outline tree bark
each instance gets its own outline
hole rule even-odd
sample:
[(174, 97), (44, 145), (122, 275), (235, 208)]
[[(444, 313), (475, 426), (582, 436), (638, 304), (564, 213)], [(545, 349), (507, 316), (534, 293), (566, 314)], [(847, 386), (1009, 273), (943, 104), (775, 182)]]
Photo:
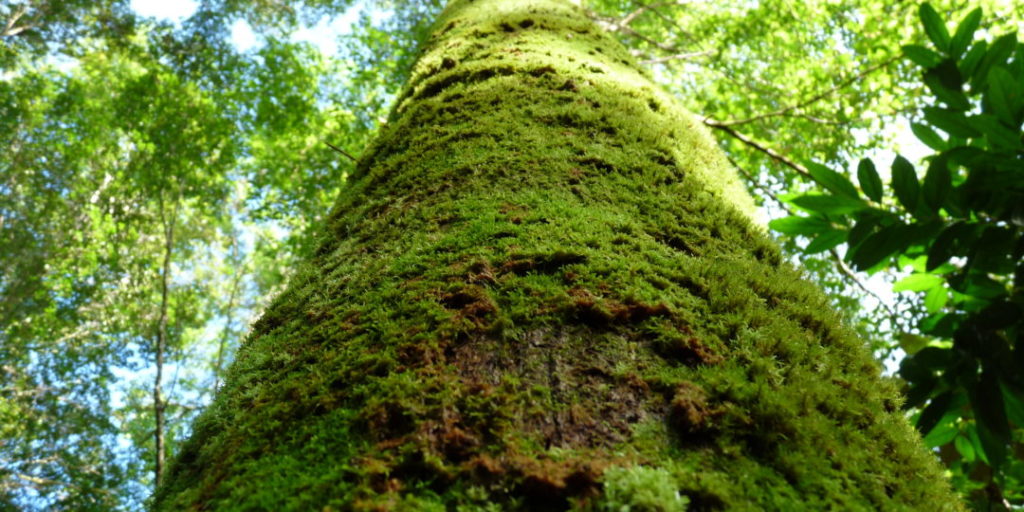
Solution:
[(557, 510), (578, 507), (606, 510), (681, 510), (686, 502), (695, 510), (958, 509), (933, 455), (927, 452), (899, 409), (899, 393), (817, 289), (786, 263), (763, 229), (751, 220), (752, 203), (705, 128), (639, 70), (630, 54), (567, 2), (555, 0), (454, 0), (444, 11), (386, 125), (359, 161), (358, 169), (329, 218), (319, 251), (255, 325), (215, 401), (197, 423), (155, 499), (156, 509), (357, 510)]

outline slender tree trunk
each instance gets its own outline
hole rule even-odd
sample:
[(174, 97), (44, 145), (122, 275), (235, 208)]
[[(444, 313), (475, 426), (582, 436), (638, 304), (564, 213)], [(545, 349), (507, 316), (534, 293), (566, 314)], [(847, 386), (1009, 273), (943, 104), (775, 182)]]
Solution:
[(239, 508), (257, 510), (562, 510), (572, 507), (625, 510), (747, 510), (957, 509), (937, 464), (901, 415), (897, 391), (815, 288), (784, 262), (774, 244), (750, 218), (751, 201), (706, 130), (637, 68), (627, 51), (592, 24), (580, 10), (560, 0), (455, 0), (444, 11), (388, 121), (335, 206), (319, 251), (252, 329), (214, 403), (198, 422), (154, 501), (158, 510)]
[(158, 486), (162, 480), (165, 463), (165, 443), (166, 421), (165, 416), (166, 404), (162, 395), (162, 385), (165, 353), (167, 344), (167, 334), (170, 269), (173, 250), (175, 221), (177, 216), (176, 206), (168, 219), (166, 208), (161, 195), (160, 206), (161, 221), (164, 232), (164, 255), (160, 278), (161, 298), (155, 347), (155, 374), (153, 388), (153, 409), (155, 422), (154, 439), (154, 485)]

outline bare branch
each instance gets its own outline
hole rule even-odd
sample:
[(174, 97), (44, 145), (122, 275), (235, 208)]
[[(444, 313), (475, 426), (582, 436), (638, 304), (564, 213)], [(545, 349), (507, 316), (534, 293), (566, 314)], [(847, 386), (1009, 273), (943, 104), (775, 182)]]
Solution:
[(781, 116), (798, 109), (803, 108), (819, 101), (863, 78), (869, 74), (877, 70), (885, 67), (902, 57), (900, 56), (895, 56), (884, 61), (864, 69), (864, 70), (844, 81), (803, 101), (772, 112), (756, 115), (746, 119), (715, 122), (720, 126), (732, 126), (749, 123), (767, 118)]
[(627, 26), (638, 17), (648, 10), (655, 10), (662, 7), (677, 5), (684, 5), (689, 3), (688, 1), (680, 0), (672, 2), (667, 1), (657, 2), (641, 6), (625, 16), (617, 22), (618, 26), (623, 27)]
[(802, 165), (791, 160), (772, 149), (762, 144), (755, 141), (751, 138), (738, 132), (729, 126), (709, 118), (705, 118), (703, 121), (705, 125), (721, 130), (747, 145), (765, 154), (779, 162), (793, 169), (801, 175), (807, 178), (811, 178), (809, 171)]
[(325, 144), (335, 151), (341, 154), (349, 159), (353, 162), (357, 162), (357, 158), (356, 158), (347, 152), (332, 144), (328, 142), (324, 141)]
[(683, 53), (647, 59), (641, 61), (642, 64), (656, 64), (676, 60), (687, 60), (705, 56), (709, 56), (714, 54), (714, 51), (708, 50), (695, 52)]

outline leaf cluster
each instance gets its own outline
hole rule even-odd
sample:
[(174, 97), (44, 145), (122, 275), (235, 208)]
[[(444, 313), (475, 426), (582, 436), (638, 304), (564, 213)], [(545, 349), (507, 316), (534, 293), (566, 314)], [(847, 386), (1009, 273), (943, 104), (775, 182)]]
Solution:
[(788, 200), (807, 214), (773, 220), (769, 226), (781, 233), (807, 237), (806, 254), (846, 245), (845, 260), (857, 269), (868, 273), (909, 265), (913, 272), (895, 284), (894, 291), (918, 292), (919, 334), (904, 334), (900, 341), (907, 354), (900, 367), (900, 375), (907, 383), (907, 409), (918, 410), (917, 425), (929, 446), (937, 447), (962, 487), (976, 503), (1024, 503), (1024, 464), (1012, 454), (1021, 450), (1024, 435), (1024, 192), (1024, 47), (1012, 32), (989, 41), (975, 36), (983, 19), (980, 8), (968, 13), (951, 35), (937, 10), (925, 2), (918, 13), (930, 44), (903, 46), (904, 55), (921, 68), (921, 78), (935, 101), (923, 110), (923, 120), (912, 125), (913, 133), (933, 151), (920, 172), (909, 160), (897, 155), (891, 165), (889, 187), (885, 187), (873, 160), (862, 159), (856, 169), (858, 188), (845, 175), (818, 163), (807, 166), (818, 190)]

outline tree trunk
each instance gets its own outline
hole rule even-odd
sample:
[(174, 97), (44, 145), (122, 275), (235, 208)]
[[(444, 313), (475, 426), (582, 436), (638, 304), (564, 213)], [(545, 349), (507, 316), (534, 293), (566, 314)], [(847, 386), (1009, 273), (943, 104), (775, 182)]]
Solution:
[(198, 422), (156, 496), (156, 509), (349, 510), (561, 510), (572, 507), (631, 510), (750, 510), (959, 509), (937, 465), (900, 413), (898, 391), (815, 288), (784, 262), (768, 235), (750, 219), (751, 202), (708, 133), (637, 68), (629, 54), (569, 3), (555, 0), (455, 0), (446, 8), (386, 126), (364, 156), (328, 221), (319, 251), (255, 325), (215, 402)]

